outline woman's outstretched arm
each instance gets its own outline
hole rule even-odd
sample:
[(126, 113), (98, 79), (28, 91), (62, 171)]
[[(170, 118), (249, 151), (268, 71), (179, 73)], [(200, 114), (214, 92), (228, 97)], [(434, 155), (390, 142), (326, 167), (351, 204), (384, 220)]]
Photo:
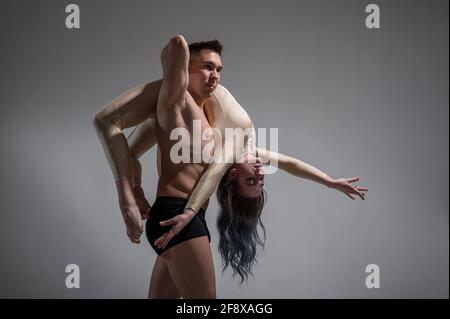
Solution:
[(295, 176), (311, 180), (331, 188), (337, 189), (345, 194), (352, 199), (354, 199), (350, 194), (355, 194), (359, 196), (364, 200), (365, 196), (364, 192), (369, 190), (366, 188), (349, 184), (358, 181), (359, 177), (335, 179), (332, 178), (325, 173), (311, 165), (293, 157), (268, 150), (259, 148), (257, 148), (258, 153), (263, 163), (273, 163), (283, 170)]

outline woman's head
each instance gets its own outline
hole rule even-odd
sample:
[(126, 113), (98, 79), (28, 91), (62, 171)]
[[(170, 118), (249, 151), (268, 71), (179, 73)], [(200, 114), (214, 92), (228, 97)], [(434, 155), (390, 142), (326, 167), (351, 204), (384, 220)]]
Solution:
[[(252, 274), (251, 268), (256, 260), (257, 244), (264, 248), (265, 236), (265, 228), (261, 220), (261, 213), (267, 197), (266, 193), (262, 187), (263, 183), (263, 176), (261, 164), (260, 162), (255, 165), (248, 163), (242, 163), (234, 164), (223, 176), (218, 186), (217, 193), (217, 197), (220, 206), (220, 210), (217, 221), (217, 227), (220, 235), (219, 244), (219, 250), (224, 264), (223, 271), (230, 265), (233, 270), (233, 278), (237, 273), (241, 278), (241, 283), (248, 278), (248, 273)], [(260, 237), (258, 231), (258, 223), (263, 230), (263, 241)]]
[(259, 157), (255, 157), (251, 155), (245, 155), (243, 163), (236, 163), (229, 169), (225, 175), (227, 176), (228, 180), (237, 182), (238, 186), (236, 190), (241, 196), (249, 198), (255, 198), (260, 197), (263, 190), (264, 182), (264, 172), (261, 161)]

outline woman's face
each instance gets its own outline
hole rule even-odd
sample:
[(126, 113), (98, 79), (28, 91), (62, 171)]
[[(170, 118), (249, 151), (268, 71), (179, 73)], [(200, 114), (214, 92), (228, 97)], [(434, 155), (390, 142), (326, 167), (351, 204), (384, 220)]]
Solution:
[(229, 174), (230, 179), (237, 179), (240, 187), (240, 195), (252, 198), (260, 196), (263, 189), (264, 183), (264, 171), (259, 157), (248, 156), (244, 158), (244, 163), (236, 163), (230, 170)]

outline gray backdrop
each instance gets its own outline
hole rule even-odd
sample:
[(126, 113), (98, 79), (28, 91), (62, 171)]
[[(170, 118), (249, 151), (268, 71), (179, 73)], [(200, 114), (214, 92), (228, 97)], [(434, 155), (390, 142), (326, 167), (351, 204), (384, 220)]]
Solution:
[[(219, 298), (449, 298), (449, 185), (448, 1), (374, 1), (381, 8), (381, 29), (365, 28), (365, 7), (370, 1), (297, 1), (100, 1), (73, 1), (81, 8), (81, 28), (69, 30), (65, 25), (67, 1), (3, 1), (0, 13), (1, 67), (1, 224), (0, 298), (145, 298), (152, 268), (156, 255), (144, 237), (141, 245), (133, 245), (127, 240), (111, 173), (92, 124), (93, 114), (107, 102), (130, 87), (161, 77), (160, 50), (172, 35), (183, 34), (189, 42), (217, 38), (224, 44), (222, 82), (246, 109), (257, 127), (279, 127), (279, 150), (313, 165), (335, 178), (360, 176), (360, 185), (370, 188), (366, 201), (352, 200), (343, 194), (316, 183), (280, 172), (265, 179), (269, 199), (262, 218), (268, 230), (266, 247), (247, 285), (240, 286), (230, 278), (230, 270), (221, 275), (221, 262), (217, 252), (218, 235), (215, 226), (217, 209), (215, 196), (206, 215), (211, 232)], [(155, 151), (143, 156), (145, 190), (150, 202), (154, 200), (156, 184)], [(67, 289), (65, 266), (72, 263), (81, 266), (80, 289)], [(380, 289), (367, 289), (365, 266), (373, 263), (380, 267)]]

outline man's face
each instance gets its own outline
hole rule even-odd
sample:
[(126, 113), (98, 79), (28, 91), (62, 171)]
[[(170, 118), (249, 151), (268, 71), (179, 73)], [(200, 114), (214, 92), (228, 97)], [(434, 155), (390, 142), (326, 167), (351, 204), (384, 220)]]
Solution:
[(212, 93), (220, 82), (220, 73), (222, 69), (222, 65), (220, 56), (218, 53), (208, 50), (201, 50), (200, 52), (192, 55), (189, 64), (189, 84), (188, 91), (198, 96), (206, 98), (211, 96)]
[(255, 158), (254, 156), (250, 161), (246, 156), (244, 163), (236, 163), (229, 173), (229, 178), (233, 179), (237, 179), (239, 186), (240, 191), (239, 192), (241, 196), (248, 197), (252, 198), (260, 196), (263, 189), (264, 183), (264, 171), (259, 157)]

